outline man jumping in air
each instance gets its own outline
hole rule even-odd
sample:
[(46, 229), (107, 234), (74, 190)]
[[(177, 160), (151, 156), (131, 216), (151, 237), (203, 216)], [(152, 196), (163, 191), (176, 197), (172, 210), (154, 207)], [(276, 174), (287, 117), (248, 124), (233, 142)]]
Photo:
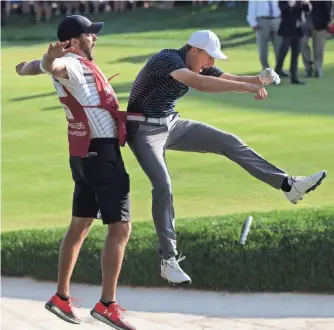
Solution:
[(194, 32), (186, 45), (179, 49), (165, 49), (151, 57), (139, 73), (133, 85), (128, 104), (128, 112), (142, 114), (143, 117), (127, 115), (128, 143), (141, 166), (152, 183), (152, 213), (159, 242), (159, 251), (162, 259), (161, 264), (161, 276), (174, 284), (190, 283), (192, 279), (180, 268), (179, 263), (184, 257), (178, 259), (175, 230), (175, 225), (171, 179), (168, 170), (164, 154), (167, 149), (172, 150), (219, 154), (228, 158), (242, 167), (253, 176), (275, 188), (283, 191), (287, 199), (292, 203), (297, 203), (310, 191), (315, 189), (326, 176), (326, 170), (307, 177), (294, 177), (269, 162), (249, 147), (238, 137), (203, 123), (182, 119), (174, 108), (178, 100), (188, 92), (190, 87), (203, 92), (238, 92), (254, 94), (256, 100), (262, 100), (267, 97), (267, 93), (263, 85), (280, 82), (278, 75), (271, 69), (266, 69), (258, 76), (238, 76), (226, 73), (214, 66), (215, 59), (227, 59), (226, 55), (221, 52), (219, 39), (214, 33), (208, 30)]

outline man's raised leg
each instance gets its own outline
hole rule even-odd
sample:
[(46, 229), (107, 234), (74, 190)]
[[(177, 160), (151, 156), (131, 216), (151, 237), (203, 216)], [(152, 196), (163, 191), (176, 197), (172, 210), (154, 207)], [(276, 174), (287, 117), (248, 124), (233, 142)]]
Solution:
[(295, 204), (302, 199), (304, 195), (313, 190), (320, 184), (327, 174), (324, 170), (318, 172), (313, 175), (306, 177), (291, 177), (286, 172), (272, 164), (246, 145), (240, 138), (235, 135), (225, 132), (206, 124), (194, 121), (180, 119), (174, 126), (170, 133), (167, 143), (167, 148), (173, 150), (213, 153), (223, 155), (240, 165), (253, 176), (277, 189), (282, 189), (286, 197), (290, 202)]

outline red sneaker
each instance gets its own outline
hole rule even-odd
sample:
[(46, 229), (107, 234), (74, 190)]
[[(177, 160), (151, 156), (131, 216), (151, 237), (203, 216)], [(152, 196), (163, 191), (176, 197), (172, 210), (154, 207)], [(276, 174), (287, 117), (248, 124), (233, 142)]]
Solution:
[(68, 298), (70, 299), (66, 301), (61, 299), (61, 298), (56, 295), (55, 295), (46, 303), (45, 308), (65, 321), (66, 321), (73, 324), (80, 324), (81, 320), (75, 315), (72, 309), (71, 302), (74, 302), (79, 300), (74, 298)]
[(91, 315), (96, 319), (118, 330), (136, 330), (136, 328), (127, 321), (125, 320), (121, 314), (121, 312), (125, 310), (120, 307), (117, 303), (113, 303), (108, 307), (104, 306), (101, 302), (98, 302), (95, 306), (93, 310), (91, 310)]

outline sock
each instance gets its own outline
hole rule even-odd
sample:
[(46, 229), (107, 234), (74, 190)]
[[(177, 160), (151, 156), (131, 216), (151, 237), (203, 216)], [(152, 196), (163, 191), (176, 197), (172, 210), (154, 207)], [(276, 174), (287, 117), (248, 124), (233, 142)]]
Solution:
[(281, 190), (285, 191), (286, 192), (292, 191), (291, 190), (291, 186), (288, 181), (290, 180), (288, 179), (290, 178), (286, 177), (283, 182), (281, 186)]
[(65, 301), (68, 301), (69, 299), (69, 297), (66, 297), (57, 293), (55, 294), (61, 299)]
[(100, 302), (106, 307), (109, 307), (111, 304), (117, 302), (115, 301), (108, 301), (101, 299), (100, 298)]

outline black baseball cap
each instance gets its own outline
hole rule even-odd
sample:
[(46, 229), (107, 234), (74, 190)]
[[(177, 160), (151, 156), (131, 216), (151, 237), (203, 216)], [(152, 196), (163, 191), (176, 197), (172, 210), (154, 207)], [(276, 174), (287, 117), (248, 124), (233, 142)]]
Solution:
[(57, 36), (58, 40), (63, 42), (80, 36), (83, 33), (92, 33), (96, 34), (100, 32), (103, 26), (104, 22), (92, 22), (87, 18), (83, 16), (79, 15), (72, 15), (66, 17), (59, 23), (57, 31)]

